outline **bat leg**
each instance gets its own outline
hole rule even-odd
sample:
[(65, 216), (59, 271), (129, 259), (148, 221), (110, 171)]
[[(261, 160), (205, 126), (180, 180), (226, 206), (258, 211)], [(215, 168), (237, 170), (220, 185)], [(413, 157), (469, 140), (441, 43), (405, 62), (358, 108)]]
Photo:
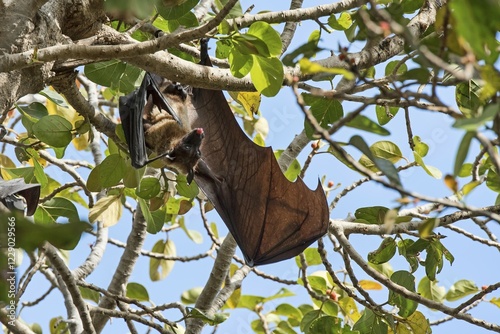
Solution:
[(202, 38), (200, 41), (200, 64), (205, 65), (209, 64), (208, 45), (208, 38)]
[(177, 82), (173, 82), (165, 88), (164, 93), (180, 97), (182, 101), (185, 101), (188, 95), (188, 93), (184, 87), (179, 83)]

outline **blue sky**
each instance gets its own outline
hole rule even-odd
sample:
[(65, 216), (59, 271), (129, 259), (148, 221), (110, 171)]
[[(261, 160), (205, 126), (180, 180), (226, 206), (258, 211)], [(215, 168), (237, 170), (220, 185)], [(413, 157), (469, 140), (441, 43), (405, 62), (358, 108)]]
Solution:
[[(445, 264), (442, 273), (438, 275), (439, 284), (448, 288), (457, 280), (466, 278), (474, 281), (479, 287), (498, 281), (497, 270), (492, 269), (491, 260), (497, 253), (494, 249), (478, 245), (448, 230), (440, 230), (447, 238), (442, 241), (455, 257), (454, 265)], [(431, 147), (425, 162), (440, 169), (444, 174), (452, 173), (455, 156), (463, 132), (451, 128), (452, 123), (447, 116), (411, 108), (413, 132)], [(141, 257), (129, 281), (139, 282), (147, 287), (152, 301), (156, 304), (179, 300), (182, 292), (193, 287), (205, 285), (213, 262), (210, 258), (188, 263), (176, 263), (172, 272), (164, 281), (150, 282), (148, 272), (149, 260)], [(303, 115), (297, 107), (290, 88), (285, 88), (274, 98), (263, 98), (260, 110), (270, 125), (270, 133), (265, 143), (276, 149), (284, 149), (303, 128)], [(379, 205), (395, 208), (398, 194), (375, 184), (367, 184), (355, 190), (343, 199), (331, 214), (331, 218), (343, 219), (360, 207)], [(361, 177), (328, 154), (316, 156), (304, 180), (311, 187), (315, 187), (318, 178), (327, 175), (327, 179), (343, 185), (337, 190), (331, 191), (329, 203), (340, 190)], [(335, 134), (334, 140), (345, 142), (354, 134), (361, 135), (369, 145), (379, 140), (391, 140), (398, 145), (409, 160), (413, 160), (413, 156), (407, 144), (404, 116), (402, 110), (386, 127), (391, 133), (391, 137), (382, 137), (352, 129), (344, 129)], [(452, 195), (441, 180), (432, 179), (419, 167), (401, 173), (403, 186), (419, 193), (439, 197)], [(51, 316), (66, 314), (60, 293), (54, 290), (40, 305), (22, 310), (22, 317), (29, 322), (39, 322), (46, 333)], [(210, 247), (209, 238), (205, 234), (196, 210), (192, 210), (185, 218), (188, 228), (200, 231), (204, 236), (204, 244), (196, 245), (180, 230), (169, 233), (168, 237), (175, 241), (178, 255), (189, 256), (205, 251)], [(109, 244), (100, 266), (86, 280), (105, 288), (109, 283), (111, 274), (115, 269), (122, 250)], [(258, 317), (247, 310), (233, 310), (228, 320), (220, 326), (218, 333), (251, 333), (249, 323)], [(276, 293), (282, 286), (251, 274), (243, 281), (242, 294), (266, 296)], [(290, 279), (298, 278), (298, 270), (293, 259), (259, 268), (267, 273)], [(487, 333), (463, 321), (452, 321), (433, 328), (433, 333), (466, 332)], [(71, 252), (70, 269), (75, 268), (85, 259), (94, 240), (92, 236), (85, 235), (75, 250)], [(474, 191), (466, 200), (467, 204), (479, 206), (493, 205), (496, 195), (483, 186)], [(377, 248), (381, 237), (357, 235), (350, 238), (358, 252), (364, 255)], [(118, 224), (110, 228), (110, 237), (125, 241), (131, 226), (131, 216), (125, 213)], [(47, 290), (48, 284), (38, 273), (24, 295), (24, 300), (36, 299)], [(491, 322), (498, 322), (499, 309), (491, 304), (485, 303), (472, 312), (477, 316)], [(318, 28), (316, 23), (309, 21), (301, 24), (289, 51), (303, 43), (312, 31)], [(336, 51), (339, 42), (347, 46), (342, 32), (335, 32), (330, 35), (322, 34), (322, 47)], [(290, 299), (278, 300), (273, 303), (286, 302), (295, 305), (311, 302), (301, 286), (286, 286), (297, 296)], [(288, 2), (257, 2), (253, 13), (266, 9), (273, 10), (288, 9)], [(128, 329), (122, 320), (115, 319), (105, 328), (104, 333), (127, 333)], [(216, 222), (220, 235), (225, 235), (228, 231), (216, 213), (211, 211), (208, 220)], [(92, 160), (89, 154), (68, 150), (66, 158)], [(420, 311), (432, 321), (442, 318), (442, 314), (420, 307)], [(442, 99), (454, 105), (454, 90), (450, 88), (441, 92)], [(150, 249), (157, 240), (165, 235), (148, 235), (144, 249)], [(409, 267), (404, 260), (397, 260), (392, 264), (395, 270), (405, 270)], [(341, 270), (344, 266), (339, 256), (332, 256), (332, 262), (335, 270)], [(456, 224), (482, 235), (469, 220)], [(372, 293), (377, 301), (384, 302), (387, 298), (387, 291)], [(171, 321), (182, 318), (178, 311), (164, 313)], [(375, 120), (375, 108), (368, 108), (363, 114)], [(355, 104), (343, 103), (344, 113), (356, 108)], [(307, 148), (298, 158), (302, 165), (309, 151)], [(415, 274), (418, 282), (425, 273), (420, 268)], [(304, 1), (307, 7), (323, 3), (318, 1)], [(349, 48), (350, 52), (360, 51), (360, 45), (354, 45)], [(360, 279), (370, 279), (365, 273), (357, 270)], [(243, 11), (253, 3), (248, 1), (242, 1)], [(276, 305), (269, 301), (265, 309), (272, 309)], [(351, 149), (352, 156), (359, 157), (359, 153)], [(210, 333), (213, 328), (205, 328), (204, 333)], [(377, 71), (383, 74), (383, 67), (378, 66)], [(138, 326), (141, 333), (146, 330)], [(23, 269), (28, 264), (24, 260)], [(462, 186), (466, 181), (460, 180)], [(333, 252), (330, 246), (329, 253)]]

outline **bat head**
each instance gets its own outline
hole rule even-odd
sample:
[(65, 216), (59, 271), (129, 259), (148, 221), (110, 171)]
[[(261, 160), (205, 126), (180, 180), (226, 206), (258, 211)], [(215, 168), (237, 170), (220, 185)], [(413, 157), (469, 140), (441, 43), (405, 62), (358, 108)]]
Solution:
[(196, 128), (184, 136), (179, 141), (168, 154), (166, 157), (170, 160), (169, 166), (174, 167), (182, 173), (187, 174), (188, 178), (187, 179), (189, 184), (191, 182), (194, 176), (194, 168), (201, 156), (200, 146), (205, 135), (202, 128)]

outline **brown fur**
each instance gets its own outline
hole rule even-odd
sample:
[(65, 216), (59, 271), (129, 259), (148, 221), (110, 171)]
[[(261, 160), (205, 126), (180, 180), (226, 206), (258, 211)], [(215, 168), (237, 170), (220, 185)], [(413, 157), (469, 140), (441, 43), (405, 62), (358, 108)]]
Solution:
[(163, 110), (160, 110), (154, 105), (152, 96), (150, 96), (144, 108), (143, 114), (146, 145), (158, 155), (164, 154), (168, 152), (177, 153), (175, 159), (171, 160), (167, 158), (162, 159), (166, 166), (174, 169), (181, 173), (186, 174), (195, 166), (199, 158), (185, 152), (180, 153), (180, 146), (184, 137), (190, 132), (189, 122), (187, 115), (185, 96), (179, 93), (179, 90), (175, 90), (170, 82), (165, 80), (160, 86), (161, 91), (167, 99), (182, 123), (182, 127), (170, 114)]

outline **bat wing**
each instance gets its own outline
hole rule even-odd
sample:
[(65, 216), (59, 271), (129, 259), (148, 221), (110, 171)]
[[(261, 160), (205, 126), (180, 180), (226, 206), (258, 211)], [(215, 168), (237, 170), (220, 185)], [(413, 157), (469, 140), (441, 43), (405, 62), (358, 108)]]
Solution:
[(30, 216), (33, 215), (37, 207), (39, 199), (41, 187), (39, 184), (26, 184), (24, 179), (14, 179), (6, 181), (0, 178), (0, 201), (10, 209), (16, 208), (17, 209), (24, 210), (24, 205), (20, 199), (14, 195), (19, 195), (25, 198), (26, 202), (27, 210), (26, 215)]
[[(242, 251), (248, 264), (252, 266), (277, 262), (297, 255), (327, 232), (329, 217), (326, 198), (320, 184), (312, 192), (300, 178), (292, 183), (282, 173), (270, 147), (266, 148), (256, 145), (245, 135), (236, 121), (222, 92), (195, 88), (193, 92), (190, 119), (192, 127), (204, 127), (205, 138), (200, 148), (202, 159), (198, 164), (198, 171), (195, 175), (196, 182), (212, 202)], [(204, 64), (211, 65), (208, 59)]]
[(153, 104), (162, 110), (166, 111), (180, 124), (182, 124), (174, 109), (170, 105), (168, 101), (162, 93), (158, 85), (163, 79), (158, 76), (147, 72), (145, 75), (140, 87), (129, 94), (119, 98), (119, 111), (125, 137), (130, 153), (132, 166), (136, 168), (141, 168), (149, 162), (145, 139), (143, 115), (146, 104), (149, 98), (153, 100)]

